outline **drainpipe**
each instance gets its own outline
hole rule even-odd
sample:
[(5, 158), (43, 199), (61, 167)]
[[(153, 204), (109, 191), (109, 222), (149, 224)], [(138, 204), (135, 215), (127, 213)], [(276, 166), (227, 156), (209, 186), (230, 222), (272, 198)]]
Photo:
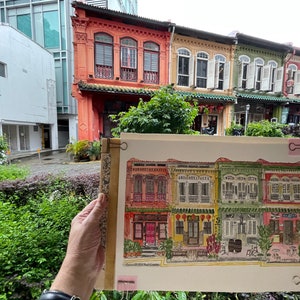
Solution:
[(172, 62), (172, 56), (171, 58), (172, 50), (172, 45), (174, 36), (175, 26), (177, 25), (173, 24), (171, 25), (172, 27), (171, 36), (170, 40), (169, 49), (169, 57), (168, 74), (168, 83), (171, 84), (171, 78)]

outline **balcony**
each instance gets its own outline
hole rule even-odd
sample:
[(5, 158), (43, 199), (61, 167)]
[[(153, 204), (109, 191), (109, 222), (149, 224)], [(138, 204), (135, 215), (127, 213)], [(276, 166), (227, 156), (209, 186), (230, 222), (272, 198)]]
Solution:
[(110, 66), (106, 66), (96, 65), (95, 70), (95, 77), (97, 78), (108, 79), (112, 79), (113, 77), (113, 68)]

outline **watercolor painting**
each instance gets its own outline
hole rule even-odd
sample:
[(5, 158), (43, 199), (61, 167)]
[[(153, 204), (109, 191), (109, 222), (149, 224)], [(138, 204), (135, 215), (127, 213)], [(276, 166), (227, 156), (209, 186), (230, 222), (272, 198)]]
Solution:
[(223, 156), (214, 161), (194, 162), (171, 159), (160, 161), (142, 160), (134, 158), (127, 160), (126, 173), (124, 229), (123, 265), (144, 266), (157, 266), (211, 264), (251, 264), (277, 266), (296, 265), (300, 263), (300, 163), (282, 162), (272, 162), (262, 159), (254, 161), (234, 161)]

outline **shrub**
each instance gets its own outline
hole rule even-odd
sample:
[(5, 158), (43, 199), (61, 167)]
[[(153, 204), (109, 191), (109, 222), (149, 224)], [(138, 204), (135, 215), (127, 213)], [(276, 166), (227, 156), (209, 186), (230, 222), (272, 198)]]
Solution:
[(0, 181), (8, 180), (23, 179), (29, 174), (29, 170), (28, 169), (23, 167), (19, 167), (15, 165), (0, 165)]
[(137, 107), (132, 106), (127, 112), (121, 112), (117, 115), (110, 115), (111, 119), (118, 125), (112, 129), (112, 132), (115, 137), (119, 136), (121, 132), (150, 133), (179, 134), (188, 134), (195, 133), (191, 128), (194, 120), (198, 113), (198, 107), (191, 104), (182, 96), (175, 92), (172, 87), (168, 86), (169, 87), (163, 87), (154, 93), (154, 96), (147, 102), (140, 100)]
[(1, 230), (0, 241), (0, 299), (20, 299), (27, 300), (36, 299), (42, 290), (49, 287), (61, 264), (65, 254), (71, 220), (89, 201), (97, 196), (99, 184), (99, 173), (90, 175), (81, 175), (74, 177), (66, 177), (62, 178), (50, 176), (38, 176), (24, 180), (6, 181), (0, 182), (0, 226)]
[(284, 137), (284, 135), (282, 131), (282, 129), (285, 125), (273, 122), (271, 122), (267, 120), (261, 120), (263, 121), (249, 123), (246, 130), (246, 135), (249, 136), (273, 137)]
[(8, 145), (7, 141), (5, 137), (6, 136), (0, 136), (0, 165), (6, 163), (6, 154), (9, 148)]

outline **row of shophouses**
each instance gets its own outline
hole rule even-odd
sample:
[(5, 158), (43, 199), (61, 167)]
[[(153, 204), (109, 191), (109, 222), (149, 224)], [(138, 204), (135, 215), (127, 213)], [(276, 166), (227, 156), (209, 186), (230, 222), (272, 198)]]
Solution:
[[(232, 161), (225, 158), (220, 158), (213, 162), (189, 162), (173, 160), (161, 161), (144, 161), (136, 159), (130, 159), (127, 163), (124, 227), (124, 240), (140, 244), (143, 252), (134, 257), (126, 258), (127, 264), (137, 264), (140, 262), (162, 260), (159, 253), (171, 238), (171, 250), (168, 262), (187, 262), (228, 261), (280, 263), (299, 263), (300, 223), (300, 163), (290, 163), (270, 162), (261, 159), (251, 162)], [(260, 227), (267, 227), (271, 230), (266, 233), (259, 232)]]
[(136, 105), (140, 99), (147, 101), (160, 86), (172, 85), (179, 94), (190, 97), (199, 104), (199, 114), (194, 121), (194, 129), (202, 133), (208, 130), (217, 135), (225, 135), (225, 130), (233, 122), (244, 125), (246, 121), (251, 122), (267, 119), (283, 123), (298, 124), (300, 120), (300, 49), (289, 44), (277, 43), (236, 32), (225, 36), (177, 25), (169, 21), (164, 22), (101, 8), (75, 1), (72, 5), (75, 13), (72, 18), (74, 55), (74, 78), (72, 92), (78, 103), (78, 139), (96, 140), (101, 136), (110, 137), (113, 125), (109, 116), (128, 109), (131, 105)]

